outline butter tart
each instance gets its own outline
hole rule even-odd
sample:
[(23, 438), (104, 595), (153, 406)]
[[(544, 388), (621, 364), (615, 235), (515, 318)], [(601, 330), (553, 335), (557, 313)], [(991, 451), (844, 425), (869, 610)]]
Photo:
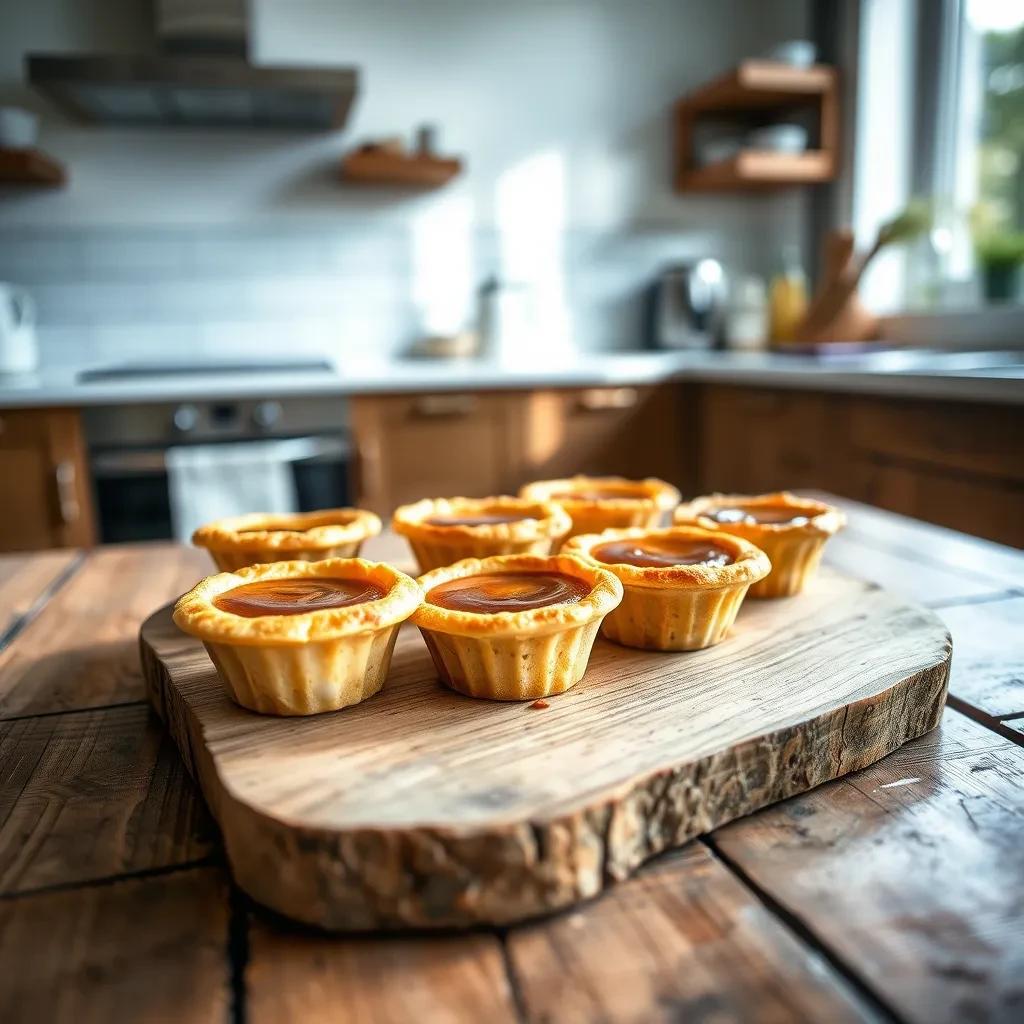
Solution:
[(508, 555), (466, 560), (429, 572), (418, 580), (426, 596), (411, 620), (420, 629), (442, 682), (467, 696), (500, 700), (534, 700), (569, 690), (584, 674), (601, 621), (622, 599), (622, 585), (613, 573), (573, 557), (561, 556)]
[(789, 596), (800, 592), (813, 577), (820, 562), (826, 541), (846, 524), (842, 510), (818, 501), (799, 497), (787, 491), (754, 496), (717, 494), (699, 497), (679, 507), (674, 514), (675, 523), (690, 523), (745, 539), (762, 549), (771, 561), (771, 573), (764, 579), (750, 587), (750, 596), (760, 598)]
[(423, 596), (415, 580), (383, 563), (338, 558), (313, 562), (295, 561), (260, 564), (208, 577), (176, 602), (173, 618), (180, 629), (202, 640), (230, 696), (242, 706), (261, 713), (289, 716), (339, 710), (374, 695), (384, 685), (400, 623), (412, 616)]
[(600, 630), (607, 639), (626, 646), (663, 651), (698, 650), (719, 643), (730, 629), (749, 587), (766, 577), (771, 569), (768, 557), (754, 545), (738, 537), (694, 527), (680, 526), (661, 529), (608, 530), (602, 533), (573, 537), (563, 548), (563, 554), (576, 555), (615, 574), (625, 589), (622, 603), (605, 617)]
[(200, 527), (192, 536), (192, 544), (207, 549), (216, 565), (221, 571), (232, 571), (249, 565), (279, 561), (315, 561), (328, 558), (355, 557), (364, 541), (380, 533), (382, 525), (380, 519), (371, 512), (354, 508), (336, 508), (305, 513), (287, 514), (251, 514), (219, 520)]
[(557, 504), (506, 496), (476, 499), (460, 498), (424, 500), (397, 508), (392, 523), (393, 530), (407, 538), (423, 573), (471, 557), (478, 558), (508, 554), (528, 554), (547, 555), (569, 531), (571, 522), (568, 516)]
[(520, 496), (531, 500), (554, 501), (566, 511), (573, 522), (568, 536), (600, 532), (609, 528), (656, 527), (660, 525), (664, 514), (680, 502), (680, 493), (673, 485), (655, 478), (632, 480), (620, 477), (598, 477), (576, 476), (571, 478), (533, 482), (520, 489)]

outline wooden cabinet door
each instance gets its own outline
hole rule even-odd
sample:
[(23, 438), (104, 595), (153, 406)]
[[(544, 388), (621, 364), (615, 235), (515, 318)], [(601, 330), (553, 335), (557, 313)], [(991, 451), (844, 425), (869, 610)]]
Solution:
[(1009, 545), (1024, 547), (1024, 485), (1017, 481), (994, 479), (962, 473), (937, 470), (927, 465), (902, 465), (897, 463), (872, 460), (863, 464), (864, 500), (875, 506)]
[(1004, 543), (1024, 547), (1024, 451), (1020, 445), (1024, 432), (1024, 412), (1020, 406), (861, 397), (850, 401), (849, 427), (853, 457), (850, 467), (859, 473), (862, 493), (857, 495), (870, 504)]
[(718, 386), (707, 386), (702, 397), (700, 478), (702, 491), (761, 493), (790, 488), (818, 488), (848, 493), (843, 481), (844, 449), (842, 397), (820, 395), (788, 390)]
[(0, 410), (0, 550), (11, 551), (92, 544), (94, 539), (92, 506), (85, 452), (78, 413), (72, 410)]
[(692, 485), (688, 456), (695, 453), (692, 433), (688, 430), (687, 405), (683, 399), (683, 389), (673, 385), (642, 387), (603, 387), (537, 391), (526, 396), (522, 424), (521, 480), (561, 478), (579, 473), (590, 475), (620, 475), (635, 478), (653, 476), (664, 478), (686, 490)]
[(358, 397), (352, 400), (352, 421), (356, 442), (357, 460), (355, 488), (360, 504), (386, 517), (399, 505), (427, 497), (478, 496), (507, 493), (515, 485), (516, 433), (520, 402), (519, 395), (458, 393)]

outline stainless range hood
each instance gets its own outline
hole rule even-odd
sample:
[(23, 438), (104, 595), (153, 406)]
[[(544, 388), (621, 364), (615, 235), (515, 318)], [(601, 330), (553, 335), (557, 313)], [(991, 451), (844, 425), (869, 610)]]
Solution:
[(327, 130), (342, 128), (357, 91), (358, 77), (356, 69), (256, 66), (247, 61), (249, 18), (248, 6), (238, 0), (210, 0), (202, 5), (181, 0), (156, 0), (155, 24), (162, 52), (148, 55), (31, 54), (27, 58), (27, 76), (30, 83), (75, 117), (97, 123), (159, 125), (233, 126)]
[(236, 57), (159, 55), (155, 56), (33, 55), (27, 57), (29, 81), (64, 109), (82, 119), (98, 123), (268, 127), (327, 130), (343, 126), (357, 90), (358, 78), (355, 69), (324, 69), (255, 67)]

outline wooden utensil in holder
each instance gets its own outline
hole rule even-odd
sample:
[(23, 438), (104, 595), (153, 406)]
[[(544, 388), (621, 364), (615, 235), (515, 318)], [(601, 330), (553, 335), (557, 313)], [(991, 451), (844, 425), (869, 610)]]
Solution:
[(855, 257), (853, 232), (847, 228), (831, 232), (826, 240), (821, 282), (803, 320), (796, 329), (795, 340), (800, 343), (817, 343), (837, 341), (862, 341), (876, 339), (878, 332), (878, 321), (861, 303), (857, 289), (866, 266), (877, 250), (875, 246), (861, 261)]

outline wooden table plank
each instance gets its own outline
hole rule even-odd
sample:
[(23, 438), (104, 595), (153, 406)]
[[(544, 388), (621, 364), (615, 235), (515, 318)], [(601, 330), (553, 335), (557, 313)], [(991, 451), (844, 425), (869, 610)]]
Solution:
[(882, 998), (909, 1021), (1020, 1020), (1024, 1008), (1024, 749), (949, 709), (939, 730), (911, 743), (872, 767), (717, 830), (711, 841), (724, 857), (843, 959)]
[(849, 528), (832, 540), (826, 550), (826, 561), (846, 571), (878, 583), (891, 590), (935, 607), (950, 629), (955, 643), (949, 693), (995, 723), (1024, 735), (1024, 590), (1024, 552), (832, 496), (821, 495), (845, 508), (850, 518)]
[(376, 938), (340, 939), (291, 927), (279, 921), (269, 922), (258, 914), (252, 917), (246, 978), (246, 1017), (250, 1024), (275, 1024), (280, 1021), (344, 1020), (348, 1024), (402, 1024), (413, 1021), (447, 1024), (481, 1021), (496, 1024), (516, 1021), (516, 1011), (499, 941), (494, 935), (477, 933), (416, 938)]
[(0, 1019), (9, 1022), (44, 1022), (83, 1024), (137, 1021), (225, 1024), (231, 1003), (227, 955), (228, 909), (226, 880), (220, 869), (208, 868), (173, 873), (159, 878), (138, 879), (0, 901), (0, 996)]
[(388, 562), (400, 570), (414, 576), (420, 575), (410, 547), (405, 539), (393, 533), (386, 527), (383, 533), (365, 542), (359, 555), (370, 560)]
[(1018, 731), (1024, 741), (1024, 596), (994, 601), (943, 608), (937, 612), (950, 629), (955, 644), (950, 681), (950, 694), (1006, 727)]
[(1006, 590), (993, 581), (982, 576), (974, 577), (958, 569), (951, 569), (939, 564), (926, 561), (916, 555), (885, 551), (844, 531), (830, 540), (825, 550), (825, 562), (853, 576), (879, 584), (891, 592), (929, 606), (942, 605), (1005, 594)]
[(105, 705), (145, 699), (138, 660), (137, 635), (140, 623), (152, 611), (184, 592), (211, 569), (207, 553), (174, 544), (104, 547), (89, 554), (83, 566), (0, 655), (0, 718)]
[(817, 1020), (834, 1022), (877, 1018), (875, 1011), (817, 954), (806, 947), (701, 843), (693, 843), (683, 850), (666, 856), (634, 878), (577, 911), (512, 931), (507, 938), (510, 961), (530, 1021), (586, 1022), (753, 1021)]
[(83, 556), (79, 551), (70, 549), (0, 555), (0, 650), (4, 647), (12, 634), (48, 597), (52, 588), (59, 586), (64, 576), (73, 570)]
[(1024, 584), (1024, 551), (843, 498), (823, 492), (802, 492), (816, 495), (843, 508), (847, 513), (849, 521), (846, 533), (850, 538), (894, 555), (901, 555), (961, 573), (967, 578), (989, 582), (993, 592), (1021, 588)]
[(142, 705), (69, 714), (42, 716), (0, 723), (0, 893), (20, 892), (46, 886), (61, 885), (191, 862), (210, 855), (217, 847), (216, 833), (199, 793), (189, 777), (173, 743), (156, 718)]

